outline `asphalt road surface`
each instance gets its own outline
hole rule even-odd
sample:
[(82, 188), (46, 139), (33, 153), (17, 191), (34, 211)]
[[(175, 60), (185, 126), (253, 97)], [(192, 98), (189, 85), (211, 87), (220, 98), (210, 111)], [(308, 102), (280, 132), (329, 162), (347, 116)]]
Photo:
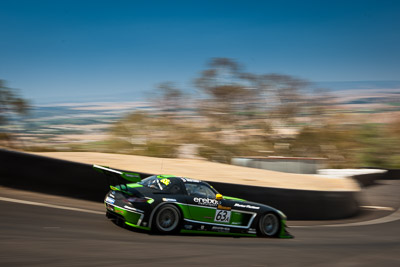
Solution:
[(400, 228), (399, 197), (400, 181), (382, 181), (380, 185), (371, 187), (364, 192), (362, 205), (366, 206), (360, 216), (346, 220), (335, 221), (303, 222), (289, 221), (290, 232), (295, 235), (295, 239), (240, 238), (212, 236), (184, 235), (164, 236), (129, 230), (117, 226), (105, 218), (103, 204), (21, 191), (0, 187), (0, 266), (178, 266), (282, 266), (372, 266), (378, 264), (382, 266), (400, 266)]

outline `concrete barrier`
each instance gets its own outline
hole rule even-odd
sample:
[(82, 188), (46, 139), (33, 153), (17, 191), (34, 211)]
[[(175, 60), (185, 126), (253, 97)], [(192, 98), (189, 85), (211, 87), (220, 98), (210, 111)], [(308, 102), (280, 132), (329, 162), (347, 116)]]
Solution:
[(370, 186), (375, 185), (377, 180), (384, 179), (388, 171), (383, 169), (375, 168), (362, 168), (360, 169), (322, 169), (318, 170), (318, 174), (327, 178), (332, 177), (336, 178), (340, 177), (344, 178), (347, 177), (351, 177), (359, 183), (360, 187), (366, 187)]
[[(386, 171), (383, 175), (383, 176), (378, 179), (382, 180), (399, 180), (400, 178), (400, 169), (381, 169)], [(380, 169), (378, 168), (372, 168), (373, 169)], [(371, 168), (367, 168), (367, 169), (371, 169)]]
[[(38, 156), (26, 153), (11, 151), (0, 149), (0, 184), (6, 186), (26, 190), (52, 194), (66, 196), (94, 201), (103, 201), (105, 194), (110, 188), (104, 175), (93, 170), (92, 165), (85, 164), (46, 157)], [(141, 178), (151, 175), (142, 173)]]
[(360, 185), (362, 187), (366, 187), (378, 184), (375, 182), (384, 178), (386, 173), (382, 172), (383, 173), (374, 173), (366, 174), (354, 175), (352, 178), (356, 180)]
[(382, 179), (387, 180), (396, 180), (400, 179), (400, 169), (388, 169), (384, 176), (384, 177), (380, 178)]
[[(33, 191), (54, 194), (95, 201), (102, 201), (108, 189), (107, 181), (103, 175), (93, 170), (91, 165), (61, 160), (24, 153), (0, 149), (0, 184), (6, 186)], [(242, 185), (207, 181), (224, 195), (237, 197), (269, 205), (279, 209), (285, 213), (289, 219), (306, 220), (340, 219), (354, 215), (359, 211), (358, 198), (358, 192), (345, 192), (294, 190)], [(152, 174), (140, 173), (142, 179)]]
[(281, 172), (291, 173), (310, 174), (316, 174), (319, 166), (322, 164), (325, 159), (321, 158), (290, 157), (277, 157), (271, 156), (269, 157), (240, 157), (232, 158), (231, 164), (239, 166), (254, 168), (276, 171)]
[(314, 191), (271, 188), (212, 182), (208, 182), (220, 192), (228, 196), (233, 196), (272, 206), (284, 212), (290, 220), (331, 220), (350, 217), (356, 214), (359, 210), (359, 192), (340, 191), (336, 192), (332, 191)]

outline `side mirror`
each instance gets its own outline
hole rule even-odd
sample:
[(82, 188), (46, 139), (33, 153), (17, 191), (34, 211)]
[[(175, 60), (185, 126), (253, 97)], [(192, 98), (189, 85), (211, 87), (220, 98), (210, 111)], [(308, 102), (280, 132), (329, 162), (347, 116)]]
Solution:
[(216, 200), (222, 200), (223, 198), (222, 194), (216, 194)]

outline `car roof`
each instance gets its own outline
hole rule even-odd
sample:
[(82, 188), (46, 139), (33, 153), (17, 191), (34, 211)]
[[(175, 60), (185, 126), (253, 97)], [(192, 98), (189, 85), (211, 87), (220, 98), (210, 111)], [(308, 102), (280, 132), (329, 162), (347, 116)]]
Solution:
[(169, 175), (164, 174), (160, 175), (157, 175), (157, 178), (162, 179), (176, 179), (180, 180), (185, 183), (189, 182), (192, 183), (205, 183), (204, 181), (193, 179), (185, 177), (181, 177), (173, 175)]

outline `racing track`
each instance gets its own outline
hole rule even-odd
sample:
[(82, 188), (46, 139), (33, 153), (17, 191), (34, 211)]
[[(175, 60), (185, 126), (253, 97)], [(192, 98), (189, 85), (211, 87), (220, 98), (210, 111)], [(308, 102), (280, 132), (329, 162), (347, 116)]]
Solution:
[[(307, 222), (289, 221), (290, 231), (297, 237), (293, 239), (240, 238), (211, 236), (163, 236), (128, 230), (119, 227), (104, 218), (102, 204), (86, 201), (14, 190), (0, 187), (0, 266), (7, 266), (120, 266), (187, 266), (191, 265), (246, 266), (301, 265), (322, 266), (367, 266), (379, 264), (385, 266), (400, 266), (400, 217), (398, 209), (400, 205), (400, 198), (398, 194), (400, 187), (400, 181), (396, 181), (381, 181), (382, 185), (370, 187), (364, 193), (365, 205), (378, 207), (367, 208), (358, 218), (339, 221)], [(337, 227), (317, 226), (312, 224), (338, 225)], [(356, 225), (361, 221), (370, 221), (365, 225)], [(78, 210), (82, 205), (86, 205), (84, 210)]]

